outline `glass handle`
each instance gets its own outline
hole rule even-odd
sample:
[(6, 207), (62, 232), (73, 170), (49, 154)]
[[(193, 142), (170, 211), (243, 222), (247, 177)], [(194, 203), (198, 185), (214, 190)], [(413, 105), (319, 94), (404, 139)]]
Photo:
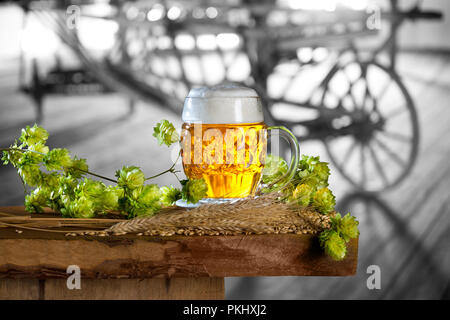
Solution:
[(300, 149), (298, 141), (294, 134), (290, 130), (283, 126), (272, 126), (267, 128), (269, 134), (272, 134), (271, 131), (272, 130), (278, 129), (278, 134), (282, 137), (288, 142), (291, 149), (291, 159), (289, 168), (286, 174), (281, 177), (276, 181), (270, 184), (271, 187), (278, 182), (286, 180), (287, 181), (283, 185), (278, 187), (277, 189), (281, 189), (285, 187), (292, 180), (295, 175), (297, 171), (297, 167), (300, 156)]

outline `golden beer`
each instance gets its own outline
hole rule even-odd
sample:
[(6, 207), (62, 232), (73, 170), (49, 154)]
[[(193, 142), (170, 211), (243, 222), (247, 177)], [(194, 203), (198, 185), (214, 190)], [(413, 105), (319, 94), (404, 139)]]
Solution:
[(292, 157), (291, 165), (285, 177), (288, 181), (295, 175), (299, 152), (298, 142), (291, 132), (283, 127), (266, 127), (264, 119), (261, 101), (256, 91), (250, 88), (232, 85), (222, 85), (213, 87), (192, 88), (185, 100), (182, 117), (184, 123), (182, 127), (181, 140), (183, 169), (189, 179), (204, 179), (208, 187), (207, 198), (200, 200), (205, 203), (219, 203), (234, 198), (243, 198), (250, 195), (254, 195), (259, 183), (264, 165), (266, 153), (268, 132), (272, 129), (279, 129), (279, 135), (287, 139), (291, 145)]
[[(181, 138), (183, 166), (186, 176), (191, 179), (203, 178), (208, 186), (208, 198), (241, 198), (254, 194), (259, 182), (265, 159), (267, 142), (266, 127), (264, 123), (218, 124), (194, 124), (184, 123), (182, 127)], [(197, 132), (194, 128), (199, 125)]]

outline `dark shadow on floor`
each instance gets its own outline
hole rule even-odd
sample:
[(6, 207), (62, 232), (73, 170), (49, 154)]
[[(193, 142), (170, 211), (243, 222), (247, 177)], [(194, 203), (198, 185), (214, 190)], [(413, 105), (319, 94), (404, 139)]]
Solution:
[[(398, 235), (397, 240), (400, 240), (406, 244), (409, 252), (404, 260), (398, 265), (394, 274), (392, 274), (391, 279), (385, 286), (379, 298), (384, 299), (389, 294), (401, 300), (411, 288), (403, 286), (397, 286), (398, 279), (401, 279), (402, 273), (409, 267), (412, 260), (420, 261), (419, 266), (430, 273), (430, 280), (438, 284), (445, 284), (448, 280), (448, 276), (446, 272), (439, 263), (438, 257), (426, 247), (423, 244), (423, 239), (410, 230), (408, 223), (386, 203), (377, 196), (373, 194), (362, 192), (357, 192), (346, 195), (338, 204), (337, 209), (341, 212), (351, 212), (356, 202), (363, 202), (368, 215), (375, 210), (383, 215), (394, 227), (395, 231), (395, 235)], [(422, 232), (423, 235), (428, 235), (441, 217), (441, 215), (436, 215), (428, 225)], [(370, 262), (383, 249), (384, 245), (381, 241), (372, 251), (371, 255), (365, 258)], [(405, 215), (410, 219), (413, 214), (417, 214), (417, 210), (410, 215)], [(442, 214), (446, 214), (446, 210), (442, 209)]]
[[(383, 200), (376, 195), (359, 192), (353, 192), (343, 197), (336, 208), (341, 212), (349, 212), (360, 217), (365, 214), (373, 219), (365, 220), (364, 225), (359, 227), (361, 232), (357, 275), (350, 277), (298, 277), (242, 278), (233, 280), (233, 285), (227, 292), (227, 298), (234, 299), (382, 299), (403, 299), (410, 297), (422, 299), (433, 298), (448, 298), (449, 294), (448, 283), (448, 272), (440, 259), (439, 255), (446, 254), (426, 247), (421, 236), (412, 230), (407, 222)], [(366, 286), (367, 277), (366, 268), (373, 264), (379, 264), (383, 272), (383, 281), (382, 290), (369, 290)], [(438, 217), (430, 220), (423, 230), (423, 236), (429, 234), (431, 229), (437, 222)], [(385, 224), (389, 225), (389, 230), (384, 229)]]

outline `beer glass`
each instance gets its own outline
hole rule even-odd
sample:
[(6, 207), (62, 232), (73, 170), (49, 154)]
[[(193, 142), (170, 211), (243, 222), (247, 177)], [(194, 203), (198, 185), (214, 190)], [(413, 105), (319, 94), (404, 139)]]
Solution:
[(291, 148), (291, 162), (289, 170), (282, 179), (288, 182), (295, 175), (296, 167), (299, 157), (299, 146), (296, 138), (286, 127), (268, 127), (264, 122), (263, 112), (260, 99), (255, 90), (249, 88), (231, 85), (195, 88), (191, 90), (185, 100), (182, 116), (181, 147), (183, 168), (187, 177), (191, 179), (204, 179), (208, 187), (207, 196), (202, 202), (218, 203), (254, 195), (259, 185), (265, 161), (268, 135), (278, 132), (279, 135), (287, 140)]

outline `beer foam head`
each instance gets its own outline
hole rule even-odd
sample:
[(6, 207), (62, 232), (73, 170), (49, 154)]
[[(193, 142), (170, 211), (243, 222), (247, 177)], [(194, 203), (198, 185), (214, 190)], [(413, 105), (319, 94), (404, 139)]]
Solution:
[(185, 100), (182, 116), (182, 120), (189, 123), (196, 122), (201, 122), (207, 124), (225, 124), (248, 123), (264, 122), (262, 107), (260, 99), (256, 91), (250, 88), (234, 85), (220, 85), (213, 87), (202, 87), (191, 89)]

